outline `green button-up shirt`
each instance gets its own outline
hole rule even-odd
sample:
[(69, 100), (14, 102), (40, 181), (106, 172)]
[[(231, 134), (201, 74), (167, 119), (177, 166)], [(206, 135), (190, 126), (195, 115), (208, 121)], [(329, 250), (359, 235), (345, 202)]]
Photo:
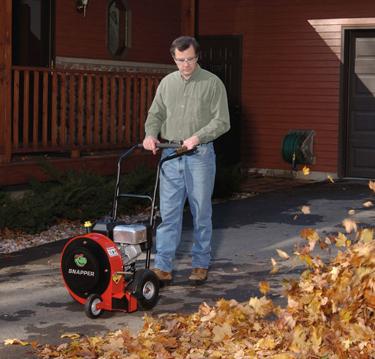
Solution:
[(187, 139), (194, 135), (198, 136), (200, 143), (207, 143), (219, 137), (230, 129), (230, 122), (226, 90), (221, 80), (215, 75), (197, 65), (191, 77), (187, 80), (182, 77), (179, 71), (176, 71), (163, 78), (158, 87), (152, 104), (149, 110), (145, 126), (146, 136), (152, 136), (157, 138), (160, 133), (161, 138), (172, 141), (178, 141)]

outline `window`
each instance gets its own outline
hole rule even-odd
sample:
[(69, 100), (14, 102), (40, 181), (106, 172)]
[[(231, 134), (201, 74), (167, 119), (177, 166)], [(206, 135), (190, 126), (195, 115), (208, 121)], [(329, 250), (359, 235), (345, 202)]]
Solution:
[(108, 49), (113, 57), (119, 57), (124, 53), (125, 49), (130, 47), (130, 12), (124, 0), (111, 0), (108, 5), (107, 18), (107, 43)]

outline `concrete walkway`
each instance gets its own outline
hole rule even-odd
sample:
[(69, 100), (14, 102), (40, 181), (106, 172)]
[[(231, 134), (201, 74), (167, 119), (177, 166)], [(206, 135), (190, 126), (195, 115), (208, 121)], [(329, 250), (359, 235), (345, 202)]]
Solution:
[[(348, 211), (354, 208), (355, 214), (350, 216), (361, 226), (375, 227), (375, 208), (363, 208), (363, 202), (370, 200), (375, 203), (375, 195), (368, 187), (367, 181), (343, 181), (334, 183), (329, 182), (310, 184), (289, 188), (285, 186), (273, 192), (263, 193), (246, 199), (214, 204), (214, 231), (213, 252), (214, 258), (207, 283), (200, 287), (191, 286), (186, 279), (190, 273), (191, 219), (187, 214), (184, 224), (183, 237), (176, 262), (175, 278), (172, 285), (161, 290), (159, 302), (149, 314), (156, 315), (167, 312), (191, 313), (197, 310), (200, 303), (214, 304), (220, 298), (234, 299), (245, 302), (249, 297), (259, 295), (258, 288), (259, 281), (266, 280), (270, 282), (272, 290), (272, 298), (282, 304), (281, 289), (282, 278), (299, 275), (301, 269), (297, 267), (293, 269), (285, 269), (275, 275), (270, 275), (271, 266), (270, 257), (277, 259), (276, 248), (291, 253), (295, 245), (303, 241), (299, 236), (300, 230), (307, 227), (315, 228), (322, 236), (344, 230), (341, 224), (343, 219), (349, 217)], [(61, 343), (66, 339), (59, 339), (64, 332), (75, 332), (84, 335), (98, 335), (127, 326), (135, 333), (142, 325), (143, 311), (130, 314), (111, 312), (106, 312), (99, 319), (91, 320), (86, 317), (80, 304), (73, 301), (63, 285), (59, 270), (59, 257), (64, 241), (31, 249), (18, 253), (0, 257), (0, 358), (33, 358), (28, 347), (10, 346), (4, 347), (2, 343), (6, 338), (17, 338), (29, 341), (36, 340), (41, 343)], [(305, 215), (300, 210), (303, 205), (310, 207), (311, 213)]]

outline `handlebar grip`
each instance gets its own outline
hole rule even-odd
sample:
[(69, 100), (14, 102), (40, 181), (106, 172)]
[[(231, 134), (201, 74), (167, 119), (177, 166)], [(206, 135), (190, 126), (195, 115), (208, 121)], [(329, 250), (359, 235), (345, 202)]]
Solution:
[(195, 152), (197, 148), (195, 147), (189, 150), (183, 145), (182, 144), (174, 143), (159, 143), (155, 145), (158, 148), (171, 148), (175, 149), (175, 153), (179, 156), (186, 154), (194, 153)]
[(175, 143), (157, 143), (156, 146), (158, 148), (181, 148), (182, 146), (181, 144)]
[[(189, 150), (184, 146), (182, 144), (174, 143), (157, 143), (156, 146), (157, 148), (164, 149), (170, 148), (175, 149), (175, 151), (178, 156), (195, 152), (197, 148), (195, 147)], [(141, 143), (139, 144), (137, 144), (136, 147), (144, 149), (143, 148), (143, 144)]]
[[(183, 147), (181, 146), (183, 145), (176, 143), (157, 143), (156, 146), (158, 148), (175, 148), (175, 149)], [(143, 150), (143, 144), (141, 143), (137, 145), (138, 148), (142, 148)]]

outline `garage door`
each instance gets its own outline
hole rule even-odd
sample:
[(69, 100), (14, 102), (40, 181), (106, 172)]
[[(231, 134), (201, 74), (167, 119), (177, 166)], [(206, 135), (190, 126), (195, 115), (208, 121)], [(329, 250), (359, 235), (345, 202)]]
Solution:
[(352, 30), (347, 35), (345, 64), (346, 62), (346, 88), (347, 96), (344, 105), (346, 109), (345, 114), (346, 129), (345, 138), (346, 145), (345, 148), (345, 175), (350, 177), (371, 178), (375, 178), (375, 30)]

